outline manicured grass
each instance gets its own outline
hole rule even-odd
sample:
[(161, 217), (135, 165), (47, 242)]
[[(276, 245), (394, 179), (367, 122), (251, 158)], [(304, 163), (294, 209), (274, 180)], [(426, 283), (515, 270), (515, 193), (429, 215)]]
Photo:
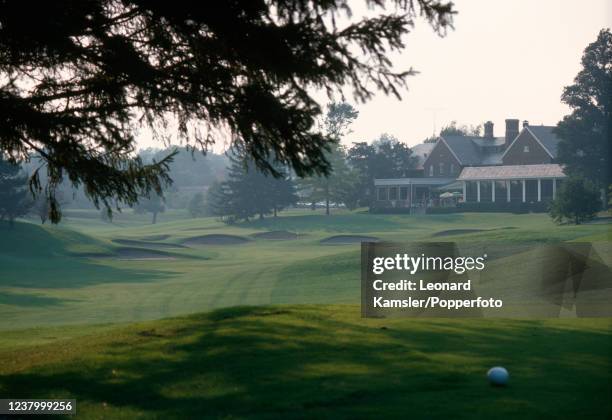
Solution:
[[(431, 319), (361, 320), (358, 306), (300, 306), (242, 307), (219, 310), (211, 313), (100, 330), (94, 335), (73, 338), (49, 344), (0, 352), (0, 395), (14, 397), (77, 398), (78, 418), (393, 418), (488, 419), (519, 418), (609, 418), (612, 412), (610, 373), (612, 345), (610, 319), (526, 321), (470, 319), (465, 320)], [(485, 378), (486, 371), (494, 365), (506, 366), (512, 376), (507, 388), (490, 388)]]
[[(360, 284), (359, 245), (321, 245), (323, 239), (336, 235), (365, 235), (391, 241), (455, 241), (465, 244), (489, 240), (513, 243), (586, 240), (610, 241), (610, 225), (555, 226), (546, 215), (464, 214), (428, 216), (372, 215), (362, 212), (336, 211), (332, 217), (303, 210), (284, 213), (282, 217), (226, 226), (211, 218), (190, 219), (181, 211), (166, 212), (156, 226), (148, 223), (149, 215), (120, 214), (111, 225), (100, 220), (97, 211), (72, 211), (60, 227), (20, 222), (13, 229), (0, 225), (0, 397), (77, 398), (79, 418), (389, 418), (602, 418), (611, 417), (612, 319), (560, 319), (536, 321), (492, 319), (361, 319), (359, 310)], [(201, 235), (236, 235), (250, 240), (241, 245), (207, 245), (178, 248), (167, 247)], [(175, 259), (123, 260), (116, 258), (129, 243), (140, 249), (154, 248)], [(501, 364), (511, 371), (510, 387), (492, 389), (484, 379), (488, 367)], [(253, 238), (254, 233), (281, 229), (298, 233), (297, 240), (275, 241)], [(505, 259), (497, 270), (519, 272), (529, 267)], [(603, 255), (609, 265), (612, 255)], [(495, 282), (486, 283), (494, 292)]]
[[(465, 241), (499, 240), (504, 241), (538, 241), (573, 240), (601, 235), (609, 231), (609, 225), (555, 226), (547, 215), (463, 214), (424, 216), (390, 215), (372, 215), (362, 212), (339, 211), (330, 217), (304, 210), (286, 213), (277, 219), (269, 218), (227, 227), (213, 218), (189, 219), (179, 212), (165, 214), (167, 222), (151, 225), (147, 215), (126, 214), (124, 224), (104, 224), (90, 211), (67, 213), (68, 224), (57, 226), (44, 226), (28, 223), (17, 223), (14, 230), (0, 224), (0, 330), (79, 324), (93, 324), (149, 320), (239, 305), (326, 303), (359, 303), (359, 244), (326, 246), (319, 243), (322, 239), (341, 233), (365, 234), (390, 241), (441, 240), (433, 236), (436, 232), (463, 229), (482, 229), (482, 232), (442, 237), (442, 240)], [(161, 235), (166, 239), (156, 241), (168, 244), (179, 243), (190, 237), (211, 234), (228, 234), (251, 238), (251, 234), (269, 230), (286, 230), (299, 233), (298, 239), (287, 241), (252, 240), (242, 245), (215, 246), (211, 245), (161, 250), (176, 259), (131, 261), (90, 256), (110, 255), (120, 247), (113, 239), (140, 240)]]

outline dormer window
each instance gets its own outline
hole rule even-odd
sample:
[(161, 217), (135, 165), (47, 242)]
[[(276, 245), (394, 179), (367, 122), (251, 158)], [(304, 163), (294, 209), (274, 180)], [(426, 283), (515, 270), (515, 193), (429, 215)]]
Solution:
[(527, 145), (525, 145), (523, 149), (524, 153), (529, 153), (530, 149), (529, 151), (529, 146)]
[(430, 165), (429, 168), (429, 176), (433, 177), (434, 175), (434, 169), (433, 165)]
[(444, 163), (439, 163), (439, 174), (442, 175), (444, 174)]

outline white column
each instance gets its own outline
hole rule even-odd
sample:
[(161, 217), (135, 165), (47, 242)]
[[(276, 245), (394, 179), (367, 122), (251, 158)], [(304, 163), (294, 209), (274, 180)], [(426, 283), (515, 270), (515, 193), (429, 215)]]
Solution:
[(507, 180), (505, 181), (506, 185), (506, 190), (507, 200), (508, 204), (511, 200), (511, 192), (510, 190), (511, 186), (511, 182)]
[(467, 202), (467, 192), (466, 181), (462, 181), (463, 191), (463, 202)]
[(478, 179), (477, 184), (477, 202), (480, 202), (481, 201), (480, 188), (480, 182)]
[(552, 183), (552, 195), (553, 201), (556, 197), (556, 178), (553, 178)]
[(492, 185), (492, 202), (495, 202), (495, 180), (493, 180), (491, 181)]
[(538, 197), (537, 201), (540, 202), (541, 202), (541, 179), (537, 179), (537, 191)]
[(523, 203), (526, 202), (526, 182), (524, 178), (522, 181), (522, 201)]

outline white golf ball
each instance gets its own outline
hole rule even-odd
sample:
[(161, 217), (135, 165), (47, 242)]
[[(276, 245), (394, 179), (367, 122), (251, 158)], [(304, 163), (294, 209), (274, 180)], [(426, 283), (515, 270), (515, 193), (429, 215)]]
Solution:
[(507, 385), (509, 378), (509, 374), (507, 370), (503, 367), (494, 367), (490, 369), (487, 373), (487, 377), (491, 385), (499, 386), (503, 386)]

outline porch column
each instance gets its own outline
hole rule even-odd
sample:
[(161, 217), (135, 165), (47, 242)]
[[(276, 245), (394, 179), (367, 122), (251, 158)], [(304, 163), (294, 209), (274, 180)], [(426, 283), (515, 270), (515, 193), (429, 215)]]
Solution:
[(537, 200), (539, 202), (541, 202), (541, 179), (537, 179), (537, 195), (538, 193)]
[(463, 191), (463, 202), (467, 202), (467, 192), (466, 181), (462, 181)]
[(480, 188), (480, 182), (478, 179), (477, 184), (477, 202), (480, 202), (481, 201)]
[(511, 186), (511, 182), (507, 180), (505, 182), (506, 186), (506, 190), (507, 202), (509, 203), (511, 200), (511, 192), (510, 190)]
[(491, 181), (492, 185), (492, 202), (495, 202), (495, 180), (493, 180)]
[(522, 179), (522, 202), (525, 203), (526, 201), (526, 183), (525, 179)]
[(553, 178), (552, 183), (552, 195), (553, 201), (556, 197), (556, 178)]
[(413, 207), (413, 185), (411, 181), (410, 186), (410, 207)]

